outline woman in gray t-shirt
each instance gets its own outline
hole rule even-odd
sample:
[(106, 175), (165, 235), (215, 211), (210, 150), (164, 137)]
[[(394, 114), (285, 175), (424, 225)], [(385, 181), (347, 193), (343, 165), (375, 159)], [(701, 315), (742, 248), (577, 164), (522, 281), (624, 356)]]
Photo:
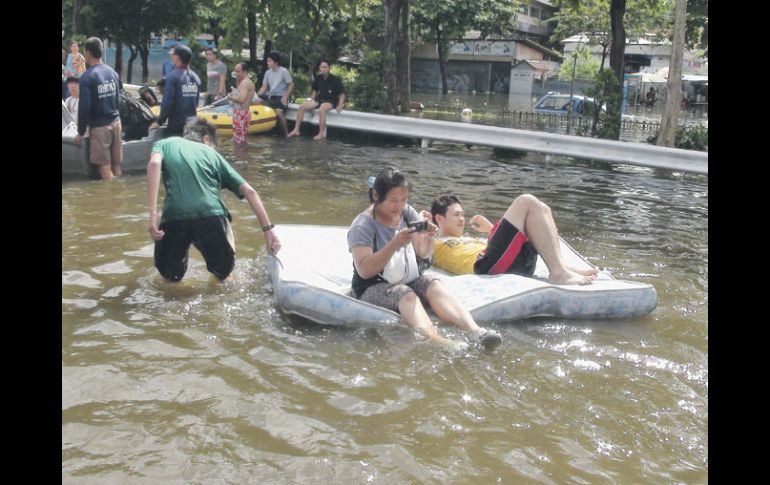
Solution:
[(500, 334), (495, 331), (479, 327), (471, 316), (435, 276), (422, 275), (407, 283), (388, 283), (381, 275), (395, 253), (402, 248), (412, 245), (417, 258), (429, 258), (433, 252), (437, 227), (428, 221), (427, 230), (419, 231), (407, 224), (421, 219), (416, 211), (407, 203), (411, 187), (402, 172), (386, 167), (370, 185), (369, 195), (371, 206), (355, 218), (350, 227), (347, 238), (354, 262), (353, 294), (358, 299), (399, 313), (406, 324), (434, 342), (451, 347), (467, 347), (466, 343), (454, 342), (441, 336), (426, 313), (423, 302), (427, 303), (440, 320), (454, 325), (476, 335), (479, 343), (486, 347), (495, 347), (503, 341)]

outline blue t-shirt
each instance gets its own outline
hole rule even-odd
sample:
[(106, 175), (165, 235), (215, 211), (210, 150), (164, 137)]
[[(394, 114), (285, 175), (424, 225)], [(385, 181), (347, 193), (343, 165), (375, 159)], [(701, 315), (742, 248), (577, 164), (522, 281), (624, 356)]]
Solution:
[(109, 125), (120, 119), (118, 108), (119, 104), (119, 90), (120, 82), (117, 73), (110, 67), (101, 63), (92, 66), (79, 78), (80, 90), (78, 112), (78, 134), (84, 135), (87, 127), (97, 127)]
[(200, 79), (196, 73), (189, 69), (184, 69), (176, 68), (169, 73), (166, 79), (160, 114), (157, 122), (162, 125), (168, 119), (168, 129), (174, 129), (184, 125), (187, 118), (196, 116), (197, 109), (199, 101), (199, 95), (201, 83)]

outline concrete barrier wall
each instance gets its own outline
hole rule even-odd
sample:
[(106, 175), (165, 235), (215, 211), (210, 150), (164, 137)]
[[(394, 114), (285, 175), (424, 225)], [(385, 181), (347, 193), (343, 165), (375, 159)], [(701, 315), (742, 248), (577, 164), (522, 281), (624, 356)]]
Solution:
[[(659, 147), (646, 144), (614, 141), (592, 138), (445, 121), (423, 119), (400, 116), (385, 115), (344, 110), (341, 114), (331, 109), (327, 117), (327, 127), (383, 134), (423, 140), (423, 147), (430, 139), (443, 141), (566, 156), (583, 159), (597, 160), (704, 174), (708, 174), (708, 152)], [(318, 125), (318, 110), (305, 114), (304, 121)], [(286, 116), (288, 120), (295, 120), (298, 104), (290, 104)]]

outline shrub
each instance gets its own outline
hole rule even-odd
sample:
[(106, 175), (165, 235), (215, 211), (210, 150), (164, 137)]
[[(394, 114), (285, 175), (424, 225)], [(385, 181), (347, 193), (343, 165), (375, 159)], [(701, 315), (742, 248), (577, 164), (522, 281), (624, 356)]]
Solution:
[(381, 73), (382, 57), (378, 50), (367, 51), (359, 68), (355, 82), (351, 85), (346, 87), (350, 97), (354, 100), (355, 106), (359, 111), (376, 112), (381, 112), (385, 106), (386, 100), (386, 93), (381, 78)]
[[(675, 139), (675, 147), (677, 148), (704, 151), (708, 152), (708, 128), (703, 125), (699, 125), (692, 127), (678, 126)], [(647, 141), (652, 144), (656, 144), (659, 134), (659, 130), (653, 135), (648, 137)]]

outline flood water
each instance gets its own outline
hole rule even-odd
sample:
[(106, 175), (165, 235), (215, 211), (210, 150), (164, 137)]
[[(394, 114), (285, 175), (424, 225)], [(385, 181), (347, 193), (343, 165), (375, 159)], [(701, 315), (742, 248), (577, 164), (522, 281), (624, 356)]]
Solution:
[[(484, 148), (438, 144), (430, 148), (353, 142), (334, 137), (326, 141), (253, 136), (245, 161), (234, 160), (228, 142), (220, 148), (260, 194), (274, 223), (347, 225), (367, 205), (366, 179), (387, 164), (407, 171), (416, 189), (410, 203), (423, 209), (438, 192), (451, 188), (464, 202), (467, 213), (499, 217), (516, 195), (532, 192), (552, 207), (562, 236), (578, 251), (619, 278), (651, 283), (658, 292), (658, 307), (648, 316), (627, 320), (533, 319), (496, 325), (505, 341), (496, 351), (455, 354), (416, 341), (407, 330), (370, 331), (322, 326), (284, 316), (273, 305), (263, 237), (249, 206), (225, 191), (225, 200), (233, 214), (237, 253), (233, 287), (211, 284), (200, 254), (192, 248), (190, 269), (181, 285), (166, 285), (154, 270), (147, 221), (146, 183), (143, 175), (129, 175), (107, 185), (93, 180), (62, 182), (62, 478), (64, 483), (400, 483), (707, 483), (708, 463), (708, 178), (532, 154), (513, 159)], [(443, 333), (462, 340), (463, 334), (442, 326)]]
[[(472, 110), (471, 123), (512, 128), (565, 134), (590, 133), (591, 124), (588, 119), (581, 123), (575, 120), (569, 131), (567, 116), (549, 115), (541, 115), (537, 117), (520, 117), (520, 113), (531, 114), (536, 103), (541, 97), (537, 95), (513, 95), (494, 93), (480, 93), (474, 94), (460, 93), (438, 94), (434, 92), (416, 92), (410, 97), (413, 101), (422, 103), (426, 110), (420, 113), (412, 112), (410, 116), (414, 116), (449, 121), (462, 121), (461, 112), (465, 107)], [(649, 107), (640, 104), (636, 105), (628, 104), (624, 113), (619, 140), (628, 142), (648, 143), (648, 139), (658, 131), (665, 105), (664, 99)], [(695, 110), (681, 110), (677, 123), (688, 127), (703, 126), (708, 128), (708, 110), (699, 109)]]

